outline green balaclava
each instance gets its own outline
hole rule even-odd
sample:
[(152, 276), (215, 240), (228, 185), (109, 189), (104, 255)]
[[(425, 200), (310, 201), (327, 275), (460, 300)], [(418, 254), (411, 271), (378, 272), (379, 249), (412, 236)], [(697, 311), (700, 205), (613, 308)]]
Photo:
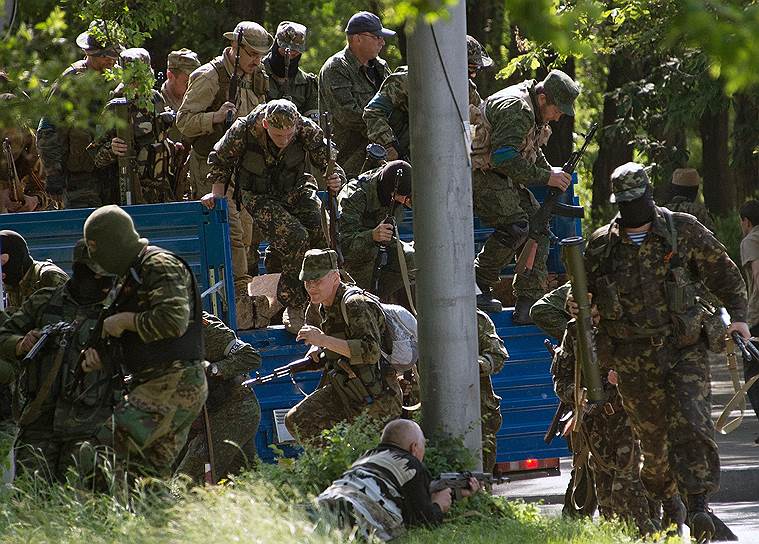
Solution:
[[(84, 237), (88, 244), (92, 260), (107, 272), (119, 276), (123, 276), (127, 273), (130, 266), (144, 247), (148, 244), (148, 240), (139, 236), (129, 215), (117, 205), (109, 205), (97, 209), (86, 219), (84, 226)], [(89, 243), (95, 241), (94, 251)]]

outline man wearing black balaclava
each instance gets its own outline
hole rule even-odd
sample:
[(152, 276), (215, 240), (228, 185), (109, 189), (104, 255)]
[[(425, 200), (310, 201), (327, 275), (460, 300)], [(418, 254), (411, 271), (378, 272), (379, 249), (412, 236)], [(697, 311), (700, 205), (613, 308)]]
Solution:
[(271, 49), (262, 62), (266, 73), (269, 77), (269, 85), (267, 93), (267, 101), (283, 98), (287, 99), (294, 103), (301, 114), (312, 119), (318, 119), (318, 83), (316, 74), (306, 72), (298, 66), (305, 48), (307, 29), (303, 24), (283, 20), (278, 26), (274, 42)]
[[(345, 268), (360, 287), (370, 290), (385, 300), (405, 285), (399, 261), (392, 219), (399, 223), (403, 220), (404, 208), (412, 208), (412, 168), (406, 161), (390, 161), (383, 167), (366, 172), (343, 187), (338, 197), (339, 205), (339, 234)], [(413, 243), (400, 242), (403, 250), (409, 282), (413, 282), (415, 274)], [(384, 254), (385, 263), (377, 263), (381, 250)], [(382, 268), (377, 274), (377, 267)]]
[(678, 168), (673, 171), (669, 192), (670, 192), (669, 199), (665, 206), (672, 211), (688, 213), (694, 216), (705, 226), (714, 233), (715, 227), (713, 220), (703, 203), (697, 200), (701, 178), (697, 170), (693, 168)]
[(674, 523), (680, 530), (687, 517), (692, 536), (702, 543), (715, 535), (715, 524), (708, 512), (708, 496), (719, 488), (720, 463), (711, 416), (709, 367), (702, 327), (705, 315), (697, 299), (709, 290), (728, 311), (733, 321), (727, 330), (748, 338), (746, 289), (739, 270), (719, 241), (692, 216), (656, 206), (646, 169), (642, 165), (630, 162), (615, 169), (611, 176), (612, 202), (617, 204), (619, 213), (610, 223), (592, 234), (585, 252), (588, 288), (600, 317), (596, 339), (603, 372), (614, 369), (618, 376), (618, 388), (644, 456), (641, 478), (649, 498), (662, 502), (664, 515), (662, 527)]

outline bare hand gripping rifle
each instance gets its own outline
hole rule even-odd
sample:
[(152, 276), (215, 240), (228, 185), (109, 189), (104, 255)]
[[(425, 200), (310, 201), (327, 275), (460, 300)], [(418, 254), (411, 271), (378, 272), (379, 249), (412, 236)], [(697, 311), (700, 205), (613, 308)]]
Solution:
[[(529, 273), (534, 266), (538, 245), (538, 239), (543, 235), (550, 232), (550, 220), (552, 215), (559, 215), (567, 217), (584, 218), (584, 209), (580, 206), (569, 205), (558, 201), (563, 192), (559, 189), (551, 186), (546, 197), (540, 208), (530, 220), (530, 225), (528, 237), (517, 260), (515, 272), (521, 274)], [(595, 122), (590, 128), (580, 149), (573, 152), (561, 169), (571, 175), (576, 169), (577, 165), (584, 154), (597, 129), (597, 125)]]

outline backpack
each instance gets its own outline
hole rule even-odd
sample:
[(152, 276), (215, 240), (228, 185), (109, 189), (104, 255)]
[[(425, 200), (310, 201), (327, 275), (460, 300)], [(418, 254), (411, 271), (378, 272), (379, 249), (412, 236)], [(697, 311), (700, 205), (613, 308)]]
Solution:
[(393, 368), (396, 372), (401, 373), (411, 368), (418, 361), (418, 346), (417, 319), (405, 308), (398, 305), (381, 303), (376, 296), (362, 289), (355, 287), (348, 287), (340, 302), (340, 308), (344, 321), (348, 323), (346, 304), (348, 298), (357, 294), (361, 294), (379, 306), (383, 313), (392, 344), (391, 353), (381, 350), (382, 359)]

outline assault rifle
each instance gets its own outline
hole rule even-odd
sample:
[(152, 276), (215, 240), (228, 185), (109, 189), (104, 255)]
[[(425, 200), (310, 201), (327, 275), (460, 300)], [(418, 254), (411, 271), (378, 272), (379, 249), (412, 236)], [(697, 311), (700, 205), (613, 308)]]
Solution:
[(430, 492), (433, 493), (449, 488), (453, 490), (456, 499), (461, 499), (461, 491), (469, 489), (469, 479), (473, 477), (481, 483), (492, 485), (511, 482), (509, 478), (504, 476), (495, 477), (492, 473), (464, 471), (465, 472), (453, 472), (441, 473), (438, 479), (432, 481), (430, 485)]
[(20, 180), (13, 155), (11, 142), (9, 138), (4, 138), (2, 144), (4, 157), (7, 164), (8, 176), (8, 180), (10, 184), (10, 199), (14, 202), (18, 202), (20, 197), (19, 192)]
[(136, 169), (136, 159), (134, 139), (134, 110), (131, 101), (125, 98), (121, 97), (111, 100), (109, 104), (113, 109), (117, 118), (121, 120), (116, 129), (116, 136), (125, 142), (127, 146), (127, 151), (125, 155), (117, 158), (118, 165), (119, 199), (121, 205), (132, 205), (132, 192), (138, 185), (136, 178), (137, 174)]
[[(383, 269), (387, 267), (389, 260), (389, 247), (392, 242), (392, 238), (391, 241), (386, 243), (378, 243), (378, 251), (375, 260), (371, 283), (371, 287), (372, 291), (375, 295), (379, 295), (379, 285)], [(391, 202), (390, 212), (383, 221), (382, 224), (389, 224), (393, 226), (393, 233), (396, 233), (396, 222), (395, 215), (398, 203), (395, 197), (396, 191), (400, 185), (403, 170), (399, 168), (396, 173), (394, 189)]]
[(22, 360), (21, 363), (23, 365), (29, 363), (34, 360), (37, 356), (45, 347), (50, 339), (60, 334), (66, 334), (73, 331), (76, 324), (62, 321), (56, 323), (45, 325), (40, 331), (41, 335), (36, 342)]
[[(327, 204), (329, 220), (329, 247), (336, 252), (338, 257), (338, 266), (342, 267), (344, 260), (339, 244), (338, 237), (339, 236), (337, 210), (338, 207), (336, 195), (330, 190), (328, 190), (328, 199)], [(332, 151), (332, 130), (331, 117), (330, 113), (325, 111), (323, 114), (323, 129), (328, 152), (328, 158), (327, 167), (324, 175), (325, 181), (333, 174), (334, 170), (335, 162)]]
[(254, 378), (248, 379), (241, 384), (244, 386), (253, 386), (268, 383), (280, 378), (289, 377), (294, 383), (294, 377), (297, 373), (314, 370), (319, 370), (324, 364), (320, 361), (315, 361), (309, 355), (289, 363), (281, 367), (275, 368), (273, 372), (267, 375), (262, 376), (258, 375)]
[(283, 98), (287, 100), (292, 100), (292, 96), (290, 94), (290, 85), (289, 72), (291, 60), (290, 56), (291, 50), (289, 47), (286, 47), (284, 55), (284, 63), (285, 77), (283, 85)]
[[(241, 27), (238, 32), (237, 39), (237, 43), (235, 60), (233, 73), (230, 79), (227, 95), (227, 101), (237, 104), (239, 89), (239, 77), (238, 72), (241, 48), (243, 47), (243, 28)], [(231, 110), (227, 112), (225, 122), (225, 131), (229, 129), (233, 122), (233, 114)]]
[[(559, 202), (562, 192), (559, 188), (551, 187), (541, 207), (531, 218), (528, 238), (518, 258), (515, 268), (516, 273), (522, 274), (531, 272), (536, 257), (539, 237), (546, 233), (550, 233), (550, 217), (555, 214), (567, 217), (584, 218), (584, 209), (580, 206), (569, 205)], [(573, 152), (561, 169), (571, 175), (575, 170), (597, 130), (597, 123), (594, 123), (590, 128), (580, 149)]]

